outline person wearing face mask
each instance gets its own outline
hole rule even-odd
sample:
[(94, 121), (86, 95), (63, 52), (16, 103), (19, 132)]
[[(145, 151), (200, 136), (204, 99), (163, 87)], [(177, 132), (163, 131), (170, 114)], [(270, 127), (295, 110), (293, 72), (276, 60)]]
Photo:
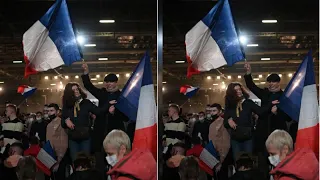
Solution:
[(206, 114), (205, 118), (206, 120), (211, 121), (212, 120), (211, 109), (213, 108), (209, 107), (212, 105), (208, 104), (206, 107), (205, 112), (205, 116)]
[(293, 149), (293, 142), (292, 138), (289, 133), (283, 130), (275, 130), (270, 134), (265, 143), (266, 148), (269, 154), (268, 158), (270, 163), (273, 167), (270, 173), (274, 180), (292, 180), (296, 179), (311, 180), (315, 180), (319, 179), (319, 163), (316, 157), (314, 152), (310, 149), (306, 148)]
[[(98, 107), (93, 104), (90, 100), (86, 99), (87, 96), (77, 83), (68, 83), (65, 88), (63, 96), (62, 121), (61, 126), (67, 130), (69, 141), (69, 148), (71, 157), (74, 162), (77, 153), (82, 151), (86, 153), (91, 153), (91, 129), (90, 112), (97, 115), (105, 113), (110, 107), (109, 102), (105, 102), (105, 103), (102, 107)], [(115, 101), (110, 103), (116, 103)]]
[[(284, 112), (275, 105), (271, 109), (271, 110), (264, 113), (259, 116), (259, 120), (256, 125), (256, 133), (255, 144), (256, 154), (258, 154), (259, 164), (259, 168), (264, 176), (268, 176), (268, 165), (267, 152), (264, 143), (267, 139), (268, 135), (276, 129), (280, 129), (285, 130), (289, 132), (290, 127), (287, 126), (287, 122), (292, 122), (292, 119)], [(271, 74), (266, 78), (267, 84), (267, 88), (261, 88), (256, 85), (253, 80), (251, 73), (251, 67), (249, 63), (246, 63), (245, 66), (246, 73), (244, 77), (246, 84), (249, 90), (257, 96), (261, 101), (261, 106), (264, 106), (275, 100), (279, 100), (283, 92), (280, 87), (281, 77), (277, 74)], [(292, 137), (296, 137), (296, 128), (295, 131), (291, 131), (290, 134)], [(294, 122), (293, 126), (295, 126), (297, 122)]]
[(230, 83), (227, 89), (225, 99), (225, 103), (224, 126), (228, 129), (231, 139), (231, 146), (233, 154), (233, 157), (235, 160), (238, 154), (243, 151), (248, 153), (252, 153), (253, 149), (253, 133), (254, 123), (252, 120), (252, 112), (256, 113), (256, 114), (260, 115), (270, 110), (272, 106), (279, 103), (279, 101), (271, 101), (268, 105), (261, 107), (256, 104), (249, 98), (249, 94), (243, 87), (240, 83)]
[(215, 148), (219, 154), (220, 160), (219, 158), (220, 163), (216, 166), (216, 171), (218, 171), (217, 176), (221, 179), (226, 179), (227, 177), (227, 172), (228, 164), (224, 163), (225, 157), (226, 158), (230, 148), (230, 136), (227, 130), (224, 126), (224, 119), (221, 117), (222, 113), (222, 108), (220, 104), (214, 103), (216, 104), (211, 105), (213, 115), (212, 116), (213, 121), (212, 122), (209, 127), (209, 141), (211, 140)]
[(43, 114), (43, 118), (45, 121), (49, 121), (48, 109), (48, 105), (46, 104), (44, 105)]
[(47, 125), (46, 130), (47, 128), (46, 134), (46, 138), (50, 143), (53, 149), (55, 154), (57, 157), (57, 163), (52, 167), (53, 173), (54, 171), (53, 176), (57, 179), (61, 180), (65, 179), (65, 174), (66, 162), (64, 158), (68, 147), (68, 136), (65, 129), (61, 126), (61, 119), (58, 115), (59, 107), (57, 104), (50, 104), (48, 107), (48, 114), (51, 122)]
[[(203, 147), (204, 146), (209, 142), (208, 136), (209, 134), (209, 130), (210, 122), (207, 118), (203, 118), (204, 113), (202, 112), (200, 112), (199, 115), (199, 120), (196, 122), (195, 122), (193, 130), (192, 135), (193, 138), (198, 137), (201, 139)], [(211, 118), (211, 113), (210, 116)]]
[(46, 134), (47, 124), (44, 120), (42, 116), (42, 114), (41, 112), (37, 112), (36, 115), (36, 119), (32, 125), (31, 128), (30, 132), (30, 136), (29, 137), (36, 136), (39, 138), (41, 145), (42, 143), (43, 145), (46, 140)]
[(148, 180), (157, 180), (157, 167), (156, 162), (152, 154), (149, 150), (145, 149), (135, 149), (131, 152), (131, 144), (129, 136), (125, 132), (121, 130), (113, 130), (106, 136), (103, 142), (103, 145), (106, 155), (107, 153), (106, 160), (108, 164), (107, 168), (107, 172), (108, 180), (129, 180), (133, 179)]
[(196, 122), (198, 121), (199, 117), (198, 115), (194, 114), (190, 119), (188, 122), (188, 133), (191, 138), (192, 134), (195, 123)]

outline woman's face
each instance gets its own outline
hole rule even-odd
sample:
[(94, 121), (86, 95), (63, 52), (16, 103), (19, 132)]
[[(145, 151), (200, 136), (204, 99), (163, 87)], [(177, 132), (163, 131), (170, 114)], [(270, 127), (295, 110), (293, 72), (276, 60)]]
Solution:
[(235, 90), (238, 97), (242, 97), (243, 95), (241, 87), (238, 85), (234, 87), (234, 91)]
[(79, 90), (78, 87), (79, 86), (74, 85), (73, 87), (72, 85), (72, 89), (74, 93), (75, 98), (76, 97), (80, 97), (80, 95), (81, 95)]

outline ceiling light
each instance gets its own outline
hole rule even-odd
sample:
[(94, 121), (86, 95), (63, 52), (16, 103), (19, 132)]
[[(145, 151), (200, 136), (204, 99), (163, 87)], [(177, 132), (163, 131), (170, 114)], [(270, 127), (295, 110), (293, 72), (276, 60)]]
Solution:
[(164, 86), (162, 89), (162, 91), (165, 91), (166, 90)]
[(61, 80), (60, 83), (61, 84), (62, 84)]
[(241, 79), (241, 76), (239, 74), (238, 79)]
[(106, 77), (108, 74), (105, 74)]
[(252, 80), (258, 81), (259, 79), (260, 78), (255, 78)]
[(222, 84), (225, 84), (225, 82), (222, 82)]
[(78, 79), (79, 77), (80, 76), (76, 75), (75, 78)]
[(265, 84), (267, 82), (260, 82), (260, 84)]
[(4, 90), (2, 89), (4, 88), (0, 87), (0, 91)]
[(266, 76), (270, 76), (270, 74), (269, 74)]
[(54, 79), (58, 79), (58, 76), (54, 76)]
[(22, 63), (22, 61), (13, 61), (14, 64)]
[(221, 89), (225, 89), (226, 87), (225, 83), (224, 85), (223, 83), (221, 86)]
[(218, 86), (220, 84), (213, 84), (213, 86)]
[(239, 37), (240, 43), (245, 44), (247, 43), (247, 37), (243, 36), (241, 36)]
[(86, 39), (82, 36), (77, 36), (77, 40), (80, 45), (84, 44), (85, 40)]
[(279, 77), (282, 77), (282, 74), (279, 74)]
[(262, 75), (259, 75), (259, 78), (262, 78)]
[(117, 74), (115, 75), (118, 77), (121, 75)]
[(185, 61), (175, 61), (175, 63), (185, 63)]
[(95, 44), (86, 44), (83, 46), (88, 47), (95, 47), (97, 45)]
[(96, 78), (100, 78), (100, 75), (96, 75)]
[(55, 86), (57, 84), (50, 84), (51, 86)]
[(98, 82), (98, 84), (103, 84), (103, 82)]
[(207, 76), (207, 79), (210, 80), (211, 78), (211, 76)]
[(98, 58), (98, 60), (103, 61), (108, 60), (108, 58)]
[(289, 72), (288, 77), (292, 77), (292, 73), (290, 73)]
[(277, 20), (262, 20), (262, 23), (277, 23)]
[(45, 76), (44, 79), (48, 80), (49, 79), (48, 76)]
[(231, 79), (231, 76), (227, 76), (228, 79)]
[(126, 77), (130, 77), (130, 73), (126, 73), (125, 77), (126, 75)]
[(259, 45), (257, 44), (247, 44), (247, 47), (257, 47)]
[(164, 84), (168, 83), (164, 81), (162, 83)]
[(94, 80), (98, 80), (95, 78), (91, 78), (91, 80), (96, 81)]
[(270, 58), (261, 58), (261, 60), (265, 61), (270, 60)]
[(115, 23), (115, 20), (101, 20), (98, 22), (103, 23)]
[(65, 79), (69, 79), (69, 76), (65, 76)]
[[(210, 91), (212, 88), (209, 88)], [(191, 106), (191, 105), (190, 104), (190, 106)]]
[(61, 89), (63, 89), (63, 85), (62, 84), (58, 87)]
[(4, 84), (4, 81), (0, 81), (0, 84)]
[(220, 76), (217, 76), (217, 79), (220, 79)]

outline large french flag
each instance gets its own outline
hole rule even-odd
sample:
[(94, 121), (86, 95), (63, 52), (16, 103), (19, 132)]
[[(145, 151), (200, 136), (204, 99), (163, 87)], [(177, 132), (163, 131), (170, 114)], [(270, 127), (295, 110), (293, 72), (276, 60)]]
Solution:
[(157, 113), (156, 108), (154, 87), (152, 77), (152, 70), (149, 55), (147, 51), (144, 56), (139, 63), (123, 89), (122, 92), (117, 101), (116, 108), (128, 116), (131, 121), (136, 121), (136, 126), (134, 138), (133, 143), (133, 149), (138, 148), (149, 149), (152, 153), (156, 160), (157, 154)]
[(313, 58), (310, 50), (307, 56), (306, 56), (288, 85), (283, 95), (280, 99), (279, 107), (293, 119), (299, 122), (298, 126), (298, 130), (296, 140), (295, 148), (309, 148), (313, 150), (319, 159), (319, 112), (318, 107), (317, 92), (315, 80)]
[(76, 61), (81, 60), (81, 53), (78, 46), (73, 29), (69, 14), (67, 5), (65, 0), (57, 0), (44, 15), (25, 32), (23, 36), (23, 41), (24, 59), (26, 64), (25, 71), (25, 78), (32, 74), (36, 74), (37, 72), (46, 71), (50, 69), (53, 69), (62, 65), (70, 65)]
[(185, 95), (189, 98), (190, 98), (196, 94), (199, 89), (198, 87), (194, 87), (189, 85), (184, 85), (180, 87), (180, 93), (184, 94)]
[(199, 162), (199, 166), (205, 171), (211, 175), (213, 175), (213, 168), (220, 162), (219, 159), (219, 155), (214, 146), (211, 140), (206, 146), (206, 147), (202, 149), (199, 159), (202, 160)]
[(28, 86), (26, 85), (20, 85), (17, 90), (17, 92), (21, 94), (26, 98), (27, 98), (33, 94), (34, 94), (34, 93), (37, 89), (38, 88)]
[(187, 75), (187, 77), (191, 77), (194, 74), (199, 74), (200, 72), (209, 71), (212, 69), (215, 69), (225, 65), (231, 66), (236, 62), (246, 59), (242, 51), (236, 30), (228, 0), (219, 0), (218, 2), (205, 17), (196, 24), (186, 35), (185, 41), (186, 45), (186, 52), (187, 60), (189, 65)]

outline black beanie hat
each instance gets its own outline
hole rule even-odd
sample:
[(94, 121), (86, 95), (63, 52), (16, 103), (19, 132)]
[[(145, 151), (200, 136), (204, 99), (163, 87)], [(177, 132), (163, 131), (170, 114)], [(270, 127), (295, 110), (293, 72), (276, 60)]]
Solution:
[(118, 81), (118, 77), (114, 74), (108, 74), (106, 77), (105, 75), (104, 82), (117, 82)]
[(267, 77), (267, 82), (280, 82), (281, 79), (279, 75), (278, 74), (274, 74), (274, 73), (270, 75)]

